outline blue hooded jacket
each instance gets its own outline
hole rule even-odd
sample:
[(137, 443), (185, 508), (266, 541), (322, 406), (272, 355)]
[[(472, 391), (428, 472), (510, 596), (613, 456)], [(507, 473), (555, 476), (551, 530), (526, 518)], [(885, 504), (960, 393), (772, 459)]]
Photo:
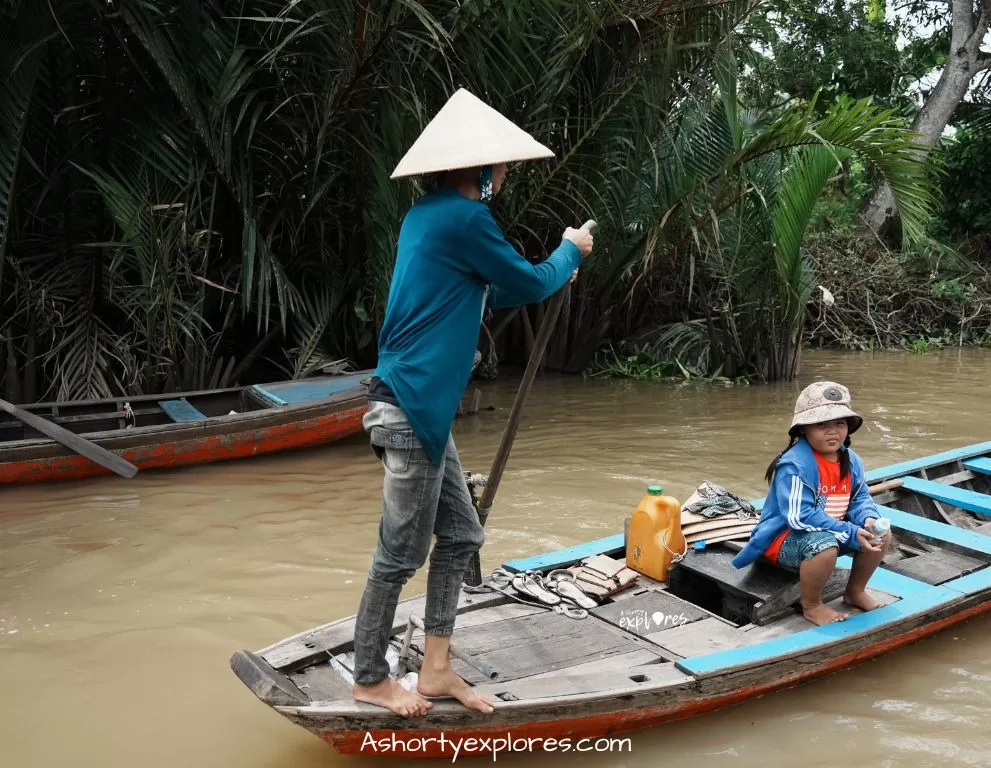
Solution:
[(840, 449), (848, 452), (851, 477), (851, 498), (845, 520), (837, 520), (824, 511), (826, 497), (819, 494), (819, 472), (813, 449), (804, 437), (799, 437), (798, 442), (781, 456), (777, 463), (769, 492), (764, 504), (760, 518), (744, 548), (731, 561), (738, 568), (743, 568), (761, 557), (773, 541), (787, 528), (802, 531), (828, 531), (834, 534), (840, 544), (859, 551), (857, 529), (865, 526), (867, 517), (881, 517), (867, 489), (863, 462), (853, 450), (845, 447)]

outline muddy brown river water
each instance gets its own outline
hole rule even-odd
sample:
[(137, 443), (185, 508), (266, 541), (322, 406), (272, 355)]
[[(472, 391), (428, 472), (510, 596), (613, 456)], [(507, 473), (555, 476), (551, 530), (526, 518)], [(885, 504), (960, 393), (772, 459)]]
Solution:
[[(256, 649), (311, 626), (351, 614), (357, 605), (377, 532), (381, 471), (362, 436), (308, 452), (114, 479), (0, 489), (0, 766), (15, 768), (66, 767), (299, 768), (410, 764), (410, 759), (344, 758), (260, 703), (229, 670), (229, 655), (238, 648)], [(928, 355), (807, 353), (800, 379), (793, 384), (749, 387), (658, 384), (548, 376), (538, 378), (487, 528), (482, 567), (618, 532), (650, 482), (683, 499), (705, 478), (750, 498), (764, 495), (762, 476), (768, 461), (783, 447), (794, 397), (807, 382), (825, 377), (848, 385), (865, 422), (854, 443), (869, 468), (991, 439), (991, 351), (953, 350)], [(991, 766), (991, 619), (982, 617), (859, 668), (724, 711), (631, 734), (631, 752), (499, 755), (500, 765), (555, 767), (575, 762), (592, 767), (681, 765), (699, 768), (863, 765), (880, 767)], [(455, 435), (465, 468), (486, 473), (514, 396), (516, 380), (509, 376), (483, 387), (486, 411), (456, 424)], [(423, 592), (425, 573), (409, 583), (404, 596)]]

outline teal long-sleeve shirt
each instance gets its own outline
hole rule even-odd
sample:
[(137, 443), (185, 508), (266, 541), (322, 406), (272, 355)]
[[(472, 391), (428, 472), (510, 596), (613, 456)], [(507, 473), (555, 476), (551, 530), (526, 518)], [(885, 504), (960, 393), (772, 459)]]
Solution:
[(456, 411), (468, 382), (486, 303), (492, 309), (542, 301), (562, 287), (581, 263), (580, 249), (567, 239), (543, 262), (532, 265), (507, 241), (486, 203), (465, 197), (453, 188), (442, 188), (421, 198), (407, 213), (401, 228), (386, 313), (379, 339), (379, 358), (375, 373), (392, 392), (432, 462), (440, 464)]

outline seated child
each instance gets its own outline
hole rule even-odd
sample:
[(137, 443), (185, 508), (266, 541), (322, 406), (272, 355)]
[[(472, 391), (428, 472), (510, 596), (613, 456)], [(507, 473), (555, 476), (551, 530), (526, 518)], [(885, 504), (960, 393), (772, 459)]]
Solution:
[(805, 618), (817, 625), (844, 620), (848, 615), (823, 605), (822, 592), (833, 571), (839, 554), (855, 553), (843, 602), (867, 611), (881, 606), (866, 593), (866, 584), (880, 563), (889, 540), (886, 534), (879, 547), (873, 544), (873, 522), (880, 516), (867, 488), (862, 460), (850, 447), (850, 437), (864, 421), (851, 407), (850, 391), (842, 385), (824, 381), (811, 384), (797, 398), (788, 447), (772, 461), (765, 476), (770, 488), (760, 519), (753, 530), (749, 541), (732, 562), (741, 569), (762, 556), (776, 564), (799, 569), (801, 602)]

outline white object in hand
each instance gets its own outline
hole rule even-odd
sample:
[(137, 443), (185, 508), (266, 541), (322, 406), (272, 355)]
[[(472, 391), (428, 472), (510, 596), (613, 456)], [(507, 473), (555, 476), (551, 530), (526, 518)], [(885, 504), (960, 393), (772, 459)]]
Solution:
[(882, 517), (876, 519), (873, 524), (872, 529), (874, 536), (871, 543), (875, 546), (880, 546), (886, 534), (890, 531), (891, 526), (889, 518)]

